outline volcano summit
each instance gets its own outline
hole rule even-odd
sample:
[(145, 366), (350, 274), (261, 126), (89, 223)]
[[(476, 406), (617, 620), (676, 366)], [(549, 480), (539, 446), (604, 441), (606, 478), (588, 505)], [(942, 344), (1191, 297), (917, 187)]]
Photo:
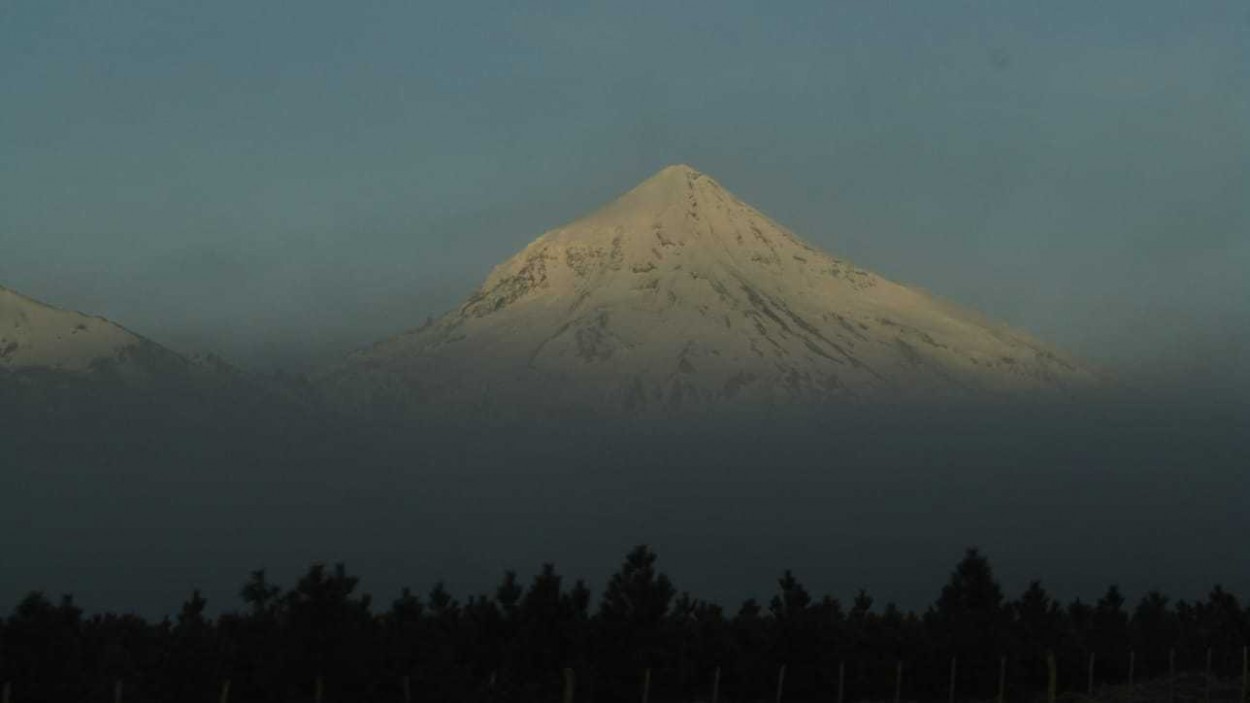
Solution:
[(592, 408), (631, 412), (731, 405), (769, 405), (982, 395), (1067, 393), (1095, 383), (1096, 374), (1077, 360), (979, 315), (820, 252), (721, 187), (715, 180), (683, 164), (665, 168), (595, 213), (546, 233), (495, 269), (469, 299), (438, 320), (355, 353), (319, 376), (333, 394), (356, 403), (382, 403), (437, 408)]

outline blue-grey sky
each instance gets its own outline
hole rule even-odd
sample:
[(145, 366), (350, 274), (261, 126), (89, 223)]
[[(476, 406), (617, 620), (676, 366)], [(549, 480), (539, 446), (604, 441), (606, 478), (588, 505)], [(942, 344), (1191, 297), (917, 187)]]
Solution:
[(1250, 4), (1227, 2), (674, 2), (425, 3), (401, 2), (11, 2), (0, 3), (0, 283), (53, 303), (104, 315), (184, 352), (216, 351), (245, 366), (314, 362), (409, 327), (455, 304), (498, 262), (547, 229), (583, 214), (669, 163), (689, 162), (816, 245), (886, 275), (970, 305), (1097, 362), (1137, 371), (1244, 370), (1250, 303)]

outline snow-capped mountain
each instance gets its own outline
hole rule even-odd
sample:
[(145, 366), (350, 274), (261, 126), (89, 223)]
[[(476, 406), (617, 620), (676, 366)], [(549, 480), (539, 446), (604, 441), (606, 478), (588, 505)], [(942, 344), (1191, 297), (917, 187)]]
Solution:
[(0, 371), (16, 374), (50, 372), (70, 377), (107, 377), (126, 380), (143, 381), (170, 374), (184, 374), (191, 364), (187, 359), (108, 320), (54, 307), (0, 287)]
[(492, 271), (481, 287), (455, 310), (428, 324), (360, 351), (318, 376), (331, 393), (352, 403), (381, 403), (438, 408), (465, 406), (490, 409), (591, 408), (632, 411), (732, 405), (1008, 394), (1067, 393), (1096, 383), (1097, 373), (1073, 358), (972, 312), (818, 251), (696, 170), (680, 165), (667, 167), (595, 213), (546, 233)]

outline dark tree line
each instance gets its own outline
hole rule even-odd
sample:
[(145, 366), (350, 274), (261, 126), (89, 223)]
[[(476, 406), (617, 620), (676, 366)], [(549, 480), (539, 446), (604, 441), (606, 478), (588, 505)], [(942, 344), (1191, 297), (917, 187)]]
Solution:
[(645, 671), (650, 671), (650, 701), (706, 700), (718, 669), (720, 701), (773, 700), (780, 666), (785, 665), (785, 701), (833, 700), (840, 680), (846, 701), (893, 699), (900, 662), (903, 700), (947, 700), (952, 657), (957, 661), (957, 691), (962, 700), (994, 697), (1004, 656), (1010, 697), (1032, 697), (1047, 687), (1047, 654), (1055, 655), (1061, 691), (1085, 688), (1090, 654), (1095, 655), (1098, 682), (1119, 683), (1128, 679), (1131, 654), (1136, 681), (1167, 675), (1170, 656), (1183, 668), (1203, 668), (1210, 650), (1217, 673), (1240, 675), (1250, 616), (1234, 596), (1217, 586), (1200, 602), (1175, 601), (1153, 591), (1130, 607), (1114, 585), (1094, 602), (1057, 603), (1036, 580), (1013, 601), (1004, 595), (983, 555), (969, 549), (934, 603), (922, 613), (904, 612), (891, 604), (878, 608), (863, 590), (847, 604), (827, 596), (817, 599), (788, 570), (778, 581), (778, 591), (765, 603), (749, 600), (732, 612), (676, 590), (645, 546), (631, 551), (596, 603), (584, 582), (568, 583), (548, 564), (527, 584), (508, 571), (494, 593), (457, 600), (440, 583), (424, 596), (406, 590), (389, 606), (378, 608), (343, 567), (314, 566), (288, 591), (268, 581), (264, 571), (253, 572), (241, 590), (243, 609), (212, 619), (205, 615), (206, 600), (194, 592), (175, 618), (152, 623), (133, 615), (85, 615), (68, 596), (55, 603), (40, 593), (29, 594), (0, 625), (0, 682), (10, 682), (12, 703), (43, 701), (143, 701), (323, 701), (560, 701), (566, 668), (573, 672), (577, 701), (638, 701)]

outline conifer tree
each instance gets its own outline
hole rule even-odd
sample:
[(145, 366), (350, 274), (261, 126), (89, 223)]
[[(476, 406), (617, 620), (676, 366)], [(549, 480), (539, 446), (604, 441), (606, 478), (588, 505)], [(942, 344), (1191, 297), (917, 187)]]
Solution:
[(1133, 611), (1130, 622), (1130, 642), (1133, 649), (1137, 652), (1138, 674), (1147, 676), (1166, 671), (1168, 651), (1176, 642), (1177, 630), (1174, 614), (1171, 610), (1168, 598), (1157, 591), (1149, 591), (1139, 602)]
[(1117, 681), (1126, 675), (1126, 653), (1129, 648), (1128, 625), (1128, 615), (1123, 608), (1125, 601), (1117, 585), (1112, 585), (1096, 603), (1092, 614), (1090, 650), (1097, 656), (1097, 669), (1099, 679)]
[(1050, 653), (1058, 654), (1064, 631), (1064, 615), (1058, 602), (1050, 596), (1039, 580), (1033, 580), (1019, 598), (1010, 605), (1012, 617), (1010, 648), (1013, 654), (1012, 659), (1013, 671), (1021, 675), (1025, 681), (1036, 687), (1045, 687), (1047, 672), (1046, 656)]
[(676, 592), (668, 577), (655, 569), (656, 555), (644, 545), (639, 545), (628, 554), (620, 570), (611, 577), (604, 593), (599, 612), (601, 622), (620, 637), (638, 663), (650, 662), (656, 654), (656, 638)]
[(770, 673), (771, 663), (761, 656), (767, 649), (770, 638), (769, 623), (762, 618), (762, 608), (755, 599), (749, 598), (742, 603), (731, 623), (734, 651), (728, 682), (734, 692), (734, 699), (757, 700), (767, 688), (766, 683), (775, 672)]
[(281, 591), (279, 587), (272, 585), (267, 581), (264, 568), (251, 572), (249, 579), (241, 589), (240, 595), (246, 605), (250, 606), (252, 616), (258, 616), (272, 614), (278, 604), (278, 597)]
[(412, 686), (421, 684), (424, 663), (423, 646), (428, 640), (427, 630), (424, 621), (424, 605), (419, 597), (408, 588), (403, 588), (399, 596), (381, 619), (380, 635), (383, 652), (384, 679), (401, 690), (405, 679), (411, 693)]
[(221, 665), (219, 661), (213, 625), (204, 614), (208, 602), (198, 590), (194, 590), (190, 597), (182, 606), (174, 624), (168, 634), (165, 646), (168, 651), (163, 668), (161, 692), (166, 698), (173, 700), (185, 700), (194, 699), (197, 693), (213, 688), (221, 677)]
[(563, 592), (562, 579), (555, 571), (554, 565), (548, 563), (543, 565), (522, 596), (517, 607), (518, 627), (516, 644), (514, 648), (514, 664), (518, 669), (520, 689), (528, 699), (556, 699), (561, 683), (559, 673), (570, 665), (571, 647), (568, 638), (570, 633), (569, 622), (573, 618), (572, 605)]
[(817, 624), (814, 615), (811, 596), (789, 569), (778, 580), (779, 591), (771, 600), (769, 609), (774, 622), (773, 659), (774, 668), (785, 664), (787, 668), (787, 689), (798, 695), (808, 695), (812, 693), (815, 685), (818, 656), (816, 649), (818, 645)]
[(632, 691), (639, 672), (647, 668), (660, 668), (665, 662), (664, 622), (676, 593), (668, 577), (656, 569), (657, 556), (645, 545), (639, 545), (628, 553), (620, 569), (610, 578), (602, 599), (598, 615), (600, 642), (601, 663), (607, 676), (605, 686), (615, 682), (616, 691)]
[(1202, 608), (1199, 625), (1202, 639), (1209, 647), (1224, 652), (1231, 652), (1245, 644), (1249, 630), (1246, 616), (1236, 596), (1217, 583), (1208, 594)]
[(448, 590), (443, 581), (437, 581), (427, 596), (426, 637), (422, 651), (422, 679), (429, 694), (436, 699), (453, 698), (471, 686), (471, 674), (461, 653), (464, 643), (462, 635), (461, 606)]
[(959, 676), (963, 690), (980, 695), (988, 695), (995, 687), (999, 657), (1005, 647), (1007, 613), (1001, 588), (994, 578), (989, 562), (976, 548), (969, 548), (950, 576), (937, 601), (926, 615), (926, 625), (933, 637), (946, 651), (946, 656), (957, 656), (961, 662)]
[(843, 662), (849, 653), (846, 635), (846, 615), (839, 600), (826, 594), (812, 608), (817, 631), (816, 635), (817, 647), (818, 687), (822, 692), (836, 691), (839, 662)]
[(0, 651), (3, 666), (9, 681), (16, 681), (19, 688), (14, 693), (15, 700), (21, 698), (33, 700), (68, 700), (84, 693), (84, 626), (81, 609), (75, 605), (71, 596), (65, 595), (56, 606), (41, 592), (32, 592), (23, 598), (5, 624), (3, 647)]
[(282, 610), (286, 647), (291, 667), (290, 684), (297, 687), (322, 676), (326, 691), (359, 694), (368, 683), (364, 676), (367, 651), (364, 644), (371, 635), (372, 618), (369, 612), (371, 599), (367, 594), (355, 595), (359, 579), (348, 575), (345, 566), (339, 563), (330, 572), (321, 564), (315, 564), (282, 599)]

